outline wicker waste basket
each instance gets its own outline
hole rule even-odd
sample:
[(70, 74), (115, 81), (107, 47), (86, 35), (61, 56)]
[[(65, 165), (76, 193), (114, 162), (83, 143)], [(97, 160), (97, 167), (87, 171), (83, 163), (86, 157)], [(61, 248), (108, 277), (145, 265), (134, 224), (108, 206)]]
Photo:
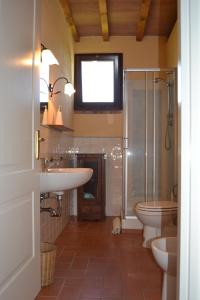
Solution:
[(53, 284), (54, 277), (55, 265), (56, 251), (56, 247), (55, 245), (50, 243), (44, 242), (45, 243), (41, 243), (41, 285), (42, 287), (50, 285), (52, 282)]

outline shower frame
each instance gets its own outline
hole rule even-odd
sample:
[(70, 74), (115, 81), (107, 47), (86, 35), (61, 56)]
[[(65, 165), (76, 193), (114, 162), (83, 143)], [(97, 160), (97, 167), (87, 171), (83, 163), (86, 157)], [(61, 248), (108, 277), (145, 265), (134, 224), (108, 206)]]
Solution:
[[(148, 158), (147, 154), (148, 149), (147, 138), (147, 114), (148, 102), (147, 79), (147, 74), (154, 72), (153, 76), (153, 80), (155, 80), (155, 72), (169, 72), (174, 74), (174, 81), (176, 77), (176, 69), (172, 68), (127, 68), (123, 70), (123, 185), (122, 194), (123, 192), (122, 201), (122, 209), (123, 219), (129, 220), (130, 219), (135, 219), (136, 223), (138, 221), (136, 216), (128, 216), (127, 213), (128, 193), (127, 189), (128, 171), (128, 160), (127, 156), (128, 156), (127, 152), (128, 148), (128, 104), (126, 100), (125, 85), (126, 73), (133, 72), (145, 72), (145, 201), (147, 201), (147, 176), (148, 166), (147, 162)], [(154, 158), (155, 156), (155, 87), (154, 85), (153, 96), (153, 112), (154, 116), (153, 125), (153, 135), (154, 143), (153, 148)], [(153, 161), (153, 178), (155, 178), (155, 158)], [(155, 195), (155, 180), (153, 180), (153, 195)], [(140, 228), (140, 224), (136, 224), (136, 228)], [(174, 97), (176, 95), (174, 89)]]

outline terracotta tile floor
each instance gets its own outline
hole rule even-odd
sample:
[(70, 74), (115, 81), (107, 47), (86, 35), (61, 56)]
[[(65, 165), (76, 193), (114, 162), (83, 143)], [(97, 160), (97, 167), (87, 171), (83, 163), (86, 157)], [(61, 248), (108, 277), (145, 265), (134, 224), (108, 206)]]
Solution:
[(112, 218), (108, 218), (102, 222), (78, 222), (74, 220), (70, 221), (56, 241), (57, 249), (57, 254), (55, 276), (54, 283), (48, 287), (42, 289), (35, 300), (161, 300), (161, 295), (162, 273), (155, 263), (150, 250), (142, 248), (142, 232), (138, 230), (126, 230), (120, 235), (114, 236), (111, 234), (112, 226)]

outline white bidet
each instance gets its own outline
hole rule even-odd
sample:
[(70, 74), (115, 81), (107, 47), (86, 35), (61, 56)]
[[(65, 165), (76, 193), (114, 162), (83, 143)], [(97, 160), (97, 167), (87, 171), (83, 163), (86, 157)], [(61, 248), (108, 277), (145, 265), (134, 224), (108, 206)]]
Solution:
[(153, 255), (158, 265), (160, 266), (164, 273), (163, 279), (162, 292), (162, 300), (176, 300), (176, 281), (177, 249), (177, 238), (175, 237), (163, 237), (165, 238), (161, 238), (153, 240), (151, 244)]

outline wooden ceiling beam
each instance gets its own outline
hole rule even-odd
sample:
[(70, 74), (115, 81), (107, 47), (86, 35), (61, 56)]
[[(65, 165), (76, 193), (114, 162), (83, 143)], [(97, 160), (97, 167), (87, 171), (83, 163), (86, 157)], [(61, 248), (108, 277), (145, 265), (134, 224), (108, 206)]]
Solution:
[(108, 18), (107, 5), (107, 1), (105, 0), (99, 0), (99, 11), (101, 23), (102, 34), (103, 38), (104, 41), (108, 41), (109, 39), (109, 29)]
[(60, 3), (63, 9), (66, 20), (68, 23), (70, 27), (74, 40), (74, 41), (78, 42), (80, 41), (80, 37), (78, 32), (77, 27), (74, 20), (71, 9), (70, 4), (68, 0), (59, 0)]
[(151, 0), (141, 0), (140, 11), (139, 17), (136, 29), (136, 40), (138, 41), (142, 41), (143, 38), (145, 33), (145, 30), (148, 18), (150, 10)]

